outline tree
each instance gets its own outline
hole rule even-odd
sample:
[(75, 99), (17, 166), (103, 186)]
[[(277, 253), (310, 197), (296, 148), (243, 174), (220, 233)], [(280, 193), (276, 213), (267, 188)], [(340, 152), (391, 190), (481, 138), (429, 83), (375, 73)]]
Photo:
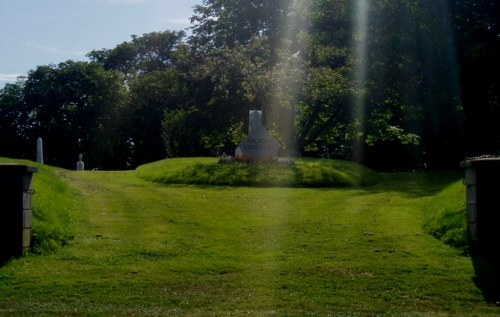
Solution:
[(166, 31), (162, 32), (154, 32), (145, 34), (141, 36), (132, 35), (132, 41), (119, 44), (114, 49), (95, 50), (86, 55), (93, 61), (103, 64), (104, 68), (108, 70), (116, 70), (126, 74), (128, 79), (141, 75), (156, 71), (166, 70), (176, 64), (176, 52), (183, 44), (183, 39), (186, 34), (182, 31)]
[(34, 140), (30, 140), (29, 130), (30, 126), (28, 125), (30, 114), (29, 110), (24, 100), (24, 80), (19, 80), (13, 84), (7, 84), (0, 92), (0, 156), (14, 157), (33, 158), (34, 150), (29, 146), (35, 144)]
[(203, 0), (202, 4), (194, 7), (195, 15), (191, 18), (193, 35), (190, 39), (191, 45), (196, 49), (201, 51), (214, 50), (225, 48), (231, 48), (237, 45), (246, 45), (256, 36), (262, 37), (268, 39), (270, 44), (274, 47), (278, 45), (286, 32), (284, 20), (292, 13), (293, 0)]
[(183, 41), (184, 32), (166, 31), (147, 33), (140, 37), (133, 35), (131, 41), (122, 43), (108, 50), (93, 51), (87, 55), (94, 61), (102, 65), (105, 69), (118, 71), (124, 74), (128, 91), (126, 106), (123, 112), (124, 118), (120, 136), (131, 152), (127, 159), (128, 163), (132, 166), (164, 158), (167, 154), (162, 140), (162, 125), (164, 110), (169, 109), (176, 109), (188, 102), (190, 94), (187, 90), (187, 73), (191, 68), (187, 48)]
[(114, 150), (118, 146), (116, 137), (120, 123), (123, 104), (124, 91), (121, 77), (118, 73), (105, 71), (100, 64), (94, 63), (67, 61), (58, 65), (40, 66), (35, 70), (29, 73), (24, 88), (24, 100), (29, 114), (28, 123), (30, 139), (35, 140), (40, 136), (44, 141), (44, 149), (47, 163), (68, 168), (73, 168), (79, 153), (83, 153), (88, 166), (101, 168), (122, 167), (120, 163), (120, 154)]
[(366, 47), (366, 58), (364, 66), (365, 73), (364, 92), (365, 104), (361, 135), (366, 145), (364, 163), (373, 166), (386, 169), (402, 168), (458, 166), (458, 161), (462, 158), (461, 145), (462, 118), (461, 107), (457, 85), (457, 66), (455, 59), (449, 13), (443, 1), (431, 1), (411, 2), (399, 0), (387, 1), (369, 2), (368, 11), (367, 33), (364, 40)]
[(458, 62), (460, 66), (460, 77), (461, 99), (463, 103), (465, 119), (467, 154), (469, 156), (500, 154), (500, 132), (492, 127), (500, 125), (500, 109), (499, 105), (500, 95), (500, 61), (498, 57), (500, 53), (500, 2), (485, 0), (451, 0), (450, 4), (455, 37), (458, 50)]
[[(305, 4), (298, 4), (291, 1), (260, 1), (206, 1), (195, 9), (196, 14), (192, 19), (195, 23), (192, 36), (189, 41), (196, 55), (204, 57), (199, 68), (210, 72), (210, 82), (213, 89), (213, 97), (210, 101), (212, 108), (226, 123), (226, 129), (235, 132), (234, 126), (245, 126), (249, 109), (264, 109), (264, 119), (273, 132), (282, 142), (286, 150), (295, 152), (297, 142), (295, 127), (298, 101), (301, 97), (306, 65), (302, 61), (306, 50), (301, 54), (300, 49), (309, 40), (306, 33), (308, 26), (309, 13)], [(218, 144), (227, 144), (227, 140)]]
[(355, 92), (351, 74), (350, 48), (351, 44), (350, 32), (351, 24), (348, 18), (349, 5), (346, 1), (340, 0), (334, 1), (316, 0), (311, 2), (307, 10), (301, 10), (303, 15), (301, 20), (310, 22), (303, 24), (303, 29), (301, 54), (303, 66), (302, 83), (297, 85), (304, 88), (302, 94), (297, 100), (295, 119), (297, 130), (297, 147), (300, 152), (309, 155), (332, 157), (347, 159), (350, 155), (350, 148), (349, 131), (351, 124), (350, 101)]
[(162, 138), (162, 122), (164, 117), (164, 113), (167, 109), (174, 110), (183, 108), (187, 104), (189, 104), (189, 97), (188, 84), (183, 74), (175, 68), (171, 68), (163, 71), (155, 71), (138, 77), (131, 82), (126, 113), (127, 116), (126, 127), (123, 131), (126, 138), (131, 140), (134, 144), (134, 153), (132, 157), (133, 166), (165, 158), (167, 154)]

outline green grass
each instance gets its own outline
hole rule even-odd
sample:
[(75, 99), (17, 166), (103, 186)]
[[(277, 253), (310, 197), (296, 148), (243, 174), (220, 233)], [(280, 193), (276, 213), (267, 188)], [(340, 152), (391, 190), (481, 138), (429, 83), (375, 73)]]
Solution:
[(431, 234), (445, 243), (468, 253), (468, 245), (465, 196), (465, 187), (461, 180), (454, 182), (445, 188), (438, 194), (433, 197), (425, 208), (426, 218), (424, 222), (424, 228)]
[(149, 182), (138, 177), (136, 172), (66, 172), (57, 173), (80, 192), (75, 239), (67, 246), (51, 254), (29, 256), (12, 261), (0, 269), (0, 316), (498, 316), (499, 308), (486, 302), (480, 290), (474, 283), (475, 272), (471, 259), (424, 232), (422, 225), (426, 218), (427, 208), (456, 179), (456, 175), (411, 173), (383, 174), (375, 186), (332, 188), (248, 187), (173, 185)]
[(76, 191), (71, 189), (66, 182), (60, 176), (63, 170), (40, 164), (31, 161), (0, 158), (0, 163), (11, 163), (24, 164), (38, 167), (39, 171), (33, 175), (33, 181), (35, 192), (33, 199), (34, 208), (33, 209), (34, 218), (33, 233), (33, 247), (30, 252), (39, 253), (53, 252), (73, 239), (75, 228), (75, 216), (77, 208), (78, 198)]
[(286, 164), (274, 162), (268, 163), (254, 163), (233, 161), (222, 163), (216, 158), (183, 158), (181, 159), (169, 159), (141, 166), (137, 170), (139, 176), (147, 180), (168, 184), (192, 184), (201, 185), (230, 186), (286, 187), (337, 187), (374, 185), (378, 180), (377, 173), (357, 164), (343, 161), (299, 158), (295, 160), (295, 164)]

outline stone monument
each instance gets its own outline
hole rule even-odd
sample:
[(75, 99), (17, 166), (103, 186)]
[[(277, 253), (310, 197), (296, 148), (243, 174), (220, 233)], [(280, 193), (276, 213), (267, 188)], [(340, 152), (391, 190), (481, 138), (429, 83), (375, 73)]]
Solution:
[(43, 164), (43, 141), (41, 137), (40, 136), (37, 140), (37, 148), (36, 161), (39, 163)]
[(249, 110), (249, 124), (248, 137), (241, 142), (235, 151), (235, 158), (238, 160), (244, 160), (260, 162), (270, 161), (277, 157), (280, 147), (279, 143), (262, 124), (262, 111), (258, 110)]
[(77, 162), (76, 169), (78, 171), (83, 171), (85, 170), (84, 163), (82, 160), (83, 159), (83, 155), (81, 154), (79, 154), (79, 161)]

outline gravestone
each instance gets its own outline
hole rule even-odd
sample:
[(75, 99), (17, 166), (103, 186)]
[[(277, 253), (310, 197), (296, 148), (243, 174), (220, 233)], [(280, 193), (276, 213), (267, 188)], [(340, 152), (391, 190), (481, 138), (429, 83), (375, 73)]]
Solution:
[(37, 140), (37, 150), (36, 161), (39, 163), (43, 164), (43, 141), (41, 137), (40, 136)]
[(277, 157), (280, 147), (279, 143), (262, 124), (262, 111), (256, 110), (251, 110), (249, 113), (249, 132), (248, 137), (241, 142), (235, 151), (235, 158), (239, 160), (245, 160), (261, 162), (266, 161), (270, 161)]
[(82, 160), (83, 159), (83, 155), (81, 153), (79, 156), (79, 161), (77, 162), (76, 169), (78, 171), (83, 171), (85, 170), (84, 163)]

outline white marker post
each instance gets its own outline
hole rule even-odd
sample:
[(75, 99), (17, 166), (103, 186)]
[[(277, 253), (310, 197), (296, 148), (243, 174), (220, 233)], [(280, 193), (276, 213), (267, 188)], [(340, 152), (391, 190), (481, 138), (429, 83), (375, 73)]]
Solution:
[(43, 164), (43, 141), (41, 137), (40, 136), (37, 140), (37, 152), (36, 161), (39, 163)]

